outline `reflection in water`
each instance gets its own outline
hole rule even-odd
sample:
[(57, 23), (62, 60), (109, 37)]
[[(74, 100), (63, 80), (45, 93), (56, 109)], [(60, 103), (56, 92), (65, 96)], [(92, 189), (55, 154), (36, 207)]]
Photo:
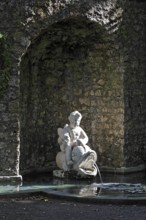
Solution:
[(64, 184), (62, 188), (58, 187), (54, 188), (55, 191), (59, 193), (66, 194), (67, 196), (67, 194), (85, 197), (92, 197), (115, 196), (124, 196), (122, 197), (129, 196), (134, 196), (135, 198), (135, 195), (140, 196), (146, 196), (146, 185), (142, 184), (138, 184), (120, 183), (105, 183), (101, 184), (93, 183), (94, 184), (86, 185), (78, 185), (70, 187), (67, 187), (66, 188)]
[[(100, 194), (101, 188), (100, 184), (97, 186), (93, 184), (91, 180), (78, 180), (64, 179), (54, 178), (53, 180), (53, 184), (57, 186), (56, 187), (55, 191), (57, 191), (65, 194), (69, 194), (79, 196), (85, 197), (86, 196), (94, 197)], [(71, 186), (71, 184), (75, 184), (70, 187), (65, 187), (67, 185), (69, 185)], [(61, 188), (58, 186), (62, 186), (60, 185), (65, 186)]]
[(88, 186), (77, 186), (69, 188), (63, 188), (59, 189), (57, 188), (54, 190), (65, 194), (67, 194), (74, 195), (82, 197), (94, 197), (98, 195), (99, 195), (100, 190), (101, 189), (95, 186), (89, 185), (90, 186), (86, 185)]
[(79, 193), (80, 196), (85, 196), (83, 197), (88, 196), (92, 197), (95, 196), (99, 196), (101, 191), (101, 188), (96, 186), (91, 185), (81, 188), (80, 192)]
[[(128, 183), (122, 182), (122, 181), (118, 183), (114, 182), (109, 182), (99, 183), (91, 181), (83, 181), (77, 181), (61, 179), (54, 179), (53, 183), (57, 185), (55, 186), (65, 186), (62, 188), (55, 187), (57, 188), (54, 190), (60, 193), (69, 194), (79, 196), (86, 197), (84, 196), (92, 197), (111, 196), (126, 196), (141, 195), (146, 196), (146, 184), (142, 183)], [(66, 183), (69, 185), (74, 183), (75, 185), (76, 186), (69, 187), (65, 187)]]

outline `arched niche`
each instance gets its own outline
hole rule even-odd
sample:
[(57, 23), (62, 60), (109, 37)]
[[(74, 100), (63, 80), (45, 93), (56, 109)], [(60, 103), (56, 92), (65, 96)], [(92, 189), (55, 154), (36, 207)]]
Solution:
[[(116, 166), (121, 164), (122, 158), (122, 133), (123, 129), (121, 121), (122, 109), (122, 78), (120, 73), (118, 52), (114, 43), (113, 37), (108, 35), (101, 26), (84, 18), (79, 17), (77, 18), (71, 18), (54, 24), (44, 31), (33, 41), (25, 54), (22, 58), (21, 66), (20, 89), (20, 114), (21, 118), (20, 123), (21, 127), (20, 131), (21, 155), (21, 171), (39, 170), (43, 170), (53, 169), (52, 164), (55, 159), (56, 152), (58, 151), (57, 136), (57, 128), (62, 126), (68, 122), (67, 118), (70, 112), (74, 110), (78, 110), (82, 113), (83, 117), (82, 125), (86, 131), (90, 139), (90, 143), (97, 152), (99, 156), (99, 160), (102, 165)], [(117, 132), (115, 135), (115, 129)]]

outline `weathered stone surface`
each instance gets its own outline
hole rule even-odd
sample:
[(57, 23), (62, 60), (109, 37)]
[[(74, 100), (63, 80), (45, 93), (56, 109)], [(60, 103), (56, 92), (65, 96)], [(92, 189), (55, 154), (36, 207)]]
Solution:
[(17, 175), (13, 176), (0, 176), (0, 182), (5, 184), (8, 183), (6, 184), (11, 184), (14, 185), (12, 184), (18, 185), (16, 184), (21, 184), (22, 180), (22, 176), (21, 175), (15, 176)]
[(65, 120), (66, 115), (71, 111), (78, 109), (83, 115), (86, 122), (83, 126), (89, 135), (91, 144), (95, 149), (99, 156), (99, 165), (112, 168), (119, 167), (132, 167), (140, 165), (146, 161), (145, 154), (146, 138), (145, 134), (146, 126), (146, 104), (145, 100), (146, 96), (146, 79), (145, 75), (146, 67), (145, 63), (146, 49), (145, 10), (146, 6), (145, 2), (139, 1), (106, 0), (102, 1), (92, 0), (91, 1), (81, 0), (70, 1), (66, 0), (43, 0), (9, 1), (1, 0), (0, 5), (0, 32), (7, 37), (7, 41), (10, 46), (11, 61), (10, 76), (8, 86), (0, 99), (0, 175), (18, 175), (19, 171), (19, 156), (21, 152), (21, 171), (27, 170), (48, 169), (49, 166), (53, 169), (51, 165), (55, 159), (57, 149), (56, 136), (57, 138), (56, 130)]
[[(67, 114), (74, 109), (78, 109), (85, 114), (85, 126), (92, 139), (92, 129), (90, 125), (91, 121), (95, 121), (96, 126), (94, 130), (96, 137), (95, 142), (91, 141), (96, 150), (98, 151), (98, 136), (99, 130), (103, 130), (107, 136), (107, 141), (102, 133), (101, 137), (103, 147), (108, 143), (108, 133), (112, 131), (112, 134), (117, 136), (115, 133), (112, 116), (122, 131), (123, 127), (121, 120), (120, 113), (113, 111), (123, 105), (123, 95), (122, 91), (123, 81), (118, 69), (120, 63), (120, 59), (113, 63), (113, 58), (107, 54), (107, 48), (116, 51), (113, 53), (118, 53), (114, 46), (113, 36), (108, 35), (98, 24), (90, 23), (85, 19), (79, 20), (76, 18), (50, 26), (50, 29), (37, 39), (31, 47), (29, 47), (28, 52), (23, 58), (21, 66), (21, 92), (22, 102), (21, 111), (22, 119), (21, 123), (22, 127), (21, 134), (21, 151), (23, 155), (22, 160), (22, 165), (26, 156), (28, 161), (34, 166), (41, 163), (44, 164), (54, 159), (54, 154), (57, 149), (57, 135), (56, 131), (58, 126), (62, 124)], [(114, 114), (107, 114), (103, 115), (103, 109), (110, 109)], [(36, 162), (35, 153), (45, 158)], [(104, 125), (107, 120), (110, 127), (106, 130)], [(87, 115), (89, 108), (92, 108), (92, 114)], [(123, 144), (123, 139), (120, 140), (119, 147)], [(101, 39), (104, 43), (104, 47), (101, 46)], [(109, 75), (109, 65), (112, 71)], [(88, 31), (87, 25), (91, 26)], [(113, 147), (117, 144), (113, 142)], [(99, 68), (103, 65), (103, 69)], [(110, 96), (106, 95), (110, 92)], [(68, 26), (72, 27), (69, 30)], [(31, 151), (35, 152), (32, 155)], [(110, 38), (111, 43), (108, 42)], [(116, 98), (118, 94), (118, 101)], [(46, 146), (42, 148), (39, 146)], [(54, 151), (52, 155), (52, 148)], [(43, 150), (46, 152), (45, 156)]]

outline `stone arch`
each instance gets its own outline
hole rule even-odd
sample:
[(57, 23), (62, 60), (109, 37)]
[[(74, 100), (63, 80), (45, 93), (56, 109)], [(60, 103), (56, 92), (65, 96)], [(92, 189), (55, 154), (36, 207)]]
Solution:
[[(145, 62), (143, 59), (145, 56), (145, 42), (144, 38), (145, 34), (144, 17), (144, 9), (143, 4), (129, 2), (125, 1), (105, 0), (100, 1), (94, 0), (82, 0), (70, 1), (66, 0), (22, 1), (11, 1), (1, 4), (1, 20), (5, 20), (1, 24), (1, 30), (10, 45), (10, 54), (11, 58), (9, 79), (6, 84), (3, 95), (0, 101), (1, 126), (0, 131), (0, 157), (1, 163), (0, 172), (0, 176), (19, 177), (19, 168), (20, 162), (19, 158), (20, 150), (20, 124), (19, 101), (21, 108), (21, 103), (19, 99), (20, 93), (19, 86), (22, 88), (21, 83), (19, 84), (19, 77), (22, 77), (20, 68), (27, 66), (22, 64), (26, 58), (25, 54), (34, 43), (37, 36), (40, 39), (42, 32), (48, 30), (54, 24), (67, 19), (74, 19), (78, 17), (97, 23), (97, 27), (103, 27), (109, 39), (107, 44), (99, 44), (95, 45), (95, 51), (91, 50), (90, 44), (88, 44), (89, 48), (90, 56), (87, 56), (90, 61), (88, 67), (88, 72), (97, 72), (96, 79), (91, 76), (89, 82), (92, 86), (84, 96), (80, 97), (81, 110), (85, 119), (83, 125), (91, 138), (91, 143), (96, 149), (98, 153), (99, 164), (103, 167), (110, 167), (112, 171), (120, 167), (122, 172), (126, 169), (133, 166), (137, 169), (137, 166), (144, 163), (145, 159), (143, 157), (145, 149), (145, 85), (143, 81), (145, 70)], [(106, 55), (106, 59), (99, 53), (102, 49)], [(103, 64), (98, 69), (95, 64)], [(90, 101), (86, 102), (86, 98), (90, 95)], [(103, 76), (97, 81), (97, 75)], [(93, 78), (95, 79), (94, 84), (91, 83)], [(102, 57), (101, 61), (100, 63), (98, 57)], [(88, 103), (88, 109), (84, 106)], [(92, 38), (90, 42), (95, 42)], [(68, 71), (72, 69), (68, 66)], [(30, 171), (30, 163), (28, 167)], [(88, 65), (85, 65), (82, 70)]]
[[(52, 169), (53, 164), (57, 150), (57, 128), (67, 122), (67, 117), (70, 112), (75, 109), (80, 110), (84, 117), (83, 125), (90, 137), (90, 143), (94, 146), (95, 150), (104, 156), (106, 161), (108, 156), (114, 158), (113, 153), (110, 146), (115, 142), (114, 135), (111, 141), (109, 132), (114, 132), (114, 130), (111, 112), (113, 108), (110, 103), (117, 104), (113, 96), (123, 96), (119, 88), (122, 82), (118, 67), (120, 59), (116, 57), (116, 51), (112, 37), (105, 30), (102, 26), (83, 17), (78, 16), (65, 19), (51, 25), (38, 36), (32, 43), (23, 57), (21, 64), (20, 91), (21, 95), (20, 105), (21, 107), (21, 156), (21, 170), (45, 170)], [(115, 52), (114, 59), (110, 56), (110, 52)], [(120, 112), (115, 116), (118, 120)], [(119, 148), (115, 155), (118, 156)], [(114, 126), (120, 126), (118, 122)], [(115, 95), (116, 91), (119, 94)], [(106, 154), (107, 150), (110, 153)], [(105, 163), (102, 157), (103, 164)], [(111, 74), (108, 73), (110, 69)], [(108, 122), (104, 123), (106, 119)], [(121, 144), (120, 142), (115, 144)]]
[[(81, 66), (83, 71), (88, 66), (84, 72), (88, 72), (95, 73), (97, 69), (98, 76), (103, 74), (104, 77), (97, 80), (89, 74), (86, 81), (84, 81), (86, 86), (88, 80), (92, 87), (88, 88), (88, 92), (83, 95), (78, 101), (81, 106), (81, 110), (84, 117), (83, 125), (89, 135), (92, 134), (91, 143), (102, 156), (101, 165), (105, 164), (108, 160), (107, 166), (121, 166), (118, 155), (119, 151), (115, 151), (112, 157), (110, 150), (111, 142), (102, 143), (101, 139), (109, 140), (109, 136), (106, 130), (108, 126), (104, 124), (105, 117), (103, 111), (107, 113), (107, 108), (108, 102), (112, 101), (115, 104), (111, 97), (107, 99), (105, 94), (111, 94), (112, 98), (114, 93), (121, 104), (122, 94), (121, 89), (122, 80), (120, 79), (121, 73), (118, 69), (119, 57), (116, 40), (114, 34), (118, 28), (122, 18), (122, 10), (121, 8), (124, 3), (114, 1), (98, 1), (94, 0), (88, 1), (84, 0), (78, 1), (67, 1), (50, 0), (48, 1), (26, 1), (21, 2), (11, 1), (7, 4), (2, 4), (3, 13), (1, 13), (1, 18), (6, 21), (1, 24), (4, 31), (11, 46), (10, 52), (11, 57), (10, 76), (7, 89), (1, 101), (2, 105), (0, 111), (4, 111), (1, 118), (1, 125), (2, 123), (0, 140), (1, 148), (1, 164), (0, 175), (7, 176), (16, 176), (20, 178), (19, 174), (20, 158), (20, 150), (21, 152), (21, 163), (23, 170), (27, 169), (28, 171), (36, 167), (37, 164), (31, 166), (31, 164), (26, 165), (24, 161), (27, 156), (25, 153), (28, 149), (27, 145), (22, 145), (22, 138), (20, 142), (20, 131), (22, 128), (22, 117), (23, 107), (21, 112), (22, 103), (19, 97), (21, 92), (23, 87), (22, 82), (22, 69), (26, 67), (24, 63), (30, 47), (31, 48), (36, 38), (40, 39), (42, 32), (48, 30), (54, 24), (67, 19), (74, 19), (78, 17), (78, 21), (85, 19), (87, 23), (94, 22), (94, 26), (96, 30), (101, 29), (105, 34), (108, 44), (93, 44), (94, 40), (91, 36), (95, 36), (91, 34), (88, 43), (89, 51), (88, 55), (85, 61), (89, 61), (90, 65)], [(98, 72), (97, 66), (102, 61), (102, 67)], [(105, 51), (106, 60), (99, 51)], [(121, 138), (120, 136), (118, 145), (117, 149), (120, 149)], [(115, 81), (111, 83), (114, 74), (117, 76)], [(7, 10), (9, 16), (5, 19), (5, 11)], [(101, 61), (98, 61), (97, 54), (100, 54)], [(68, 64), (68, 72), (73, 69)], [(39, 167), (47, 167), (41, 162)], [(116, 89), (114, 85), (118, 85), (120, 90)], [(80, 37), (81, 41), (80, 42), (79, 48), (81, 48), (82, 38)], [(76, 69), (79, 65), (80, 62), (76, 62)], [(104, 87), (107, 88), (104, 93), (102, 92)], [(47, 164), (51, 167), (51, 161)], [(93, 45), (95, 45), (95, 48), (91, 49)], [(112, 123), (110, 123), (110, 128), (112, 128)], [(109, 71), (113, 74), (108, 75)], [(82, 47), (82, 56), (84, 50)], [(116, 113), (116, 119), (119, 113)], [(66, 115), (63, 121), (63, 123), (66, 119)], [(102, 106), (99, 110), (98, 106)], [(101, 144), (97, 146), (97, 142)], [(77, 82), (82, 80), (77, 79)], [(95, 80), (92, 85), (93, 79)], [(88, 97), (88, 101), (86, 102), (87, 97)], [(106, 62), (108, 58), (109, 62)], [(21, 82), (19, 84), (19, 78)], [(110, 132), (112, 133), (114, 129)], [(118, 162), (116, 163), (118, 157)]]

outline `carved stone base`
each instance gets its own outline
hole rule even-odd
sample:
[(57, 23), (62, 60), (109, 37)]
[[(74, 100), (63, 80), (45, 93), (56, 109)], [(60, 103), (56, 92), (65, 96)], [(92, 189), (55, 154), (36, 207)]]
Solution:
[(54, 170), (53, 172), (53, 176), (56, 177), (61, 178), (65, 178), (65, 172), (62, 170)]
[(87, 175), (83, 177), (84, 176), (79, 175), (78, 172), (73, 170), (71, 171), (56, 170), (53, 171), (53, 176), (59, 178), (63, 178), (78, 179), (92, 179), (95, 177), (93, 176)]

